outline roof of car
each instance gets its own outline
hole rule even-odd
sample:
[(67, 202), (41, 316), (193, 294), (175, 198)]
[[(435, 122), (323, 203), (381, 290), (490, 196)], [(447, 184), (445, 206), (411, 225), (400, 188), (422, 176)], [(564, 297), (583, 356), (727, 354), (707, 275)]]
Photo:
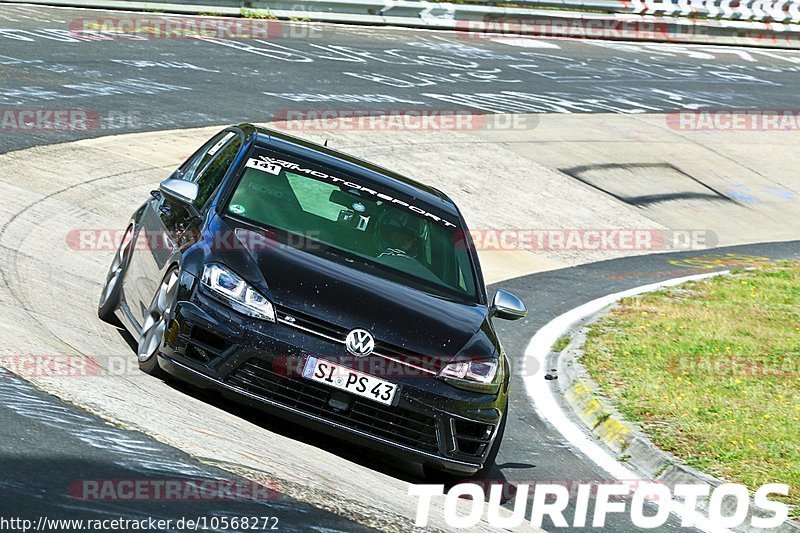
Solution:
[(274, 149), (281, 152), (299, 157), (368, 181), (374, 184), (400, 192), (408, 196), (422, 201), (454, 215), (461, 216), (454, 202), (444, 193), (435, 188), (425, 185), (407, 177), (367, 161), (313, 142), (286, 134), (269, 128), (246, 125), (255, 128), (258, 135), (257, 144), (265, 148)]

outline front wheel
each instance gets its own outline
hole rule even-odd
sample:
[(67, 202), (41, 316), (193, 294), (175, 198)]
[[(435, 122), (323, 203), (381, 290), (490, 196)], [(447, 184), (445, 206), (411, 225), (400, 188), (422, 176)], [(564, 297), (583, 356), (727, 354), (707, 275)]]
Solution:
[(139, 337), (137, 352), (139, 368), (146, 373), (161, 378), (166, 377), (166, 373), (162, 370), (158, 362), (158, 353), (163, 343), (167, 325), (177, 297), (179, 277), (178, 268), (172, 268), (167, 274), (159, 286), (145, 315), (141, 333)]
[(110, 266), (101, 294), (98, 306), (98, 317), (105, 322), (109, 323), (116, 326), (121, 326), (115, 314), (120, 302), (122, 291), (123, 280), (130, 256), (132, 248), (132, 240), (133, 228), (131, 225), (127, 230)]

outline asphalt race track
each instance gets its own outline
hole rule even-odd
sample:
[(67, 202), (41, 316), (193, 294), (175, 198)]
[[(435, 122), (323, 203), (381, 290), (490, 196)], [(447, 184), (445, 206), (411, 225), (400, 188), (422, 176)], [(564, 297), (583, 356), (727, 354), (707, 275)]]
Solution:
[[(97, 17), (99, 12), (0, 5), (0, 109), (89, 109), (102, 119), (89, 131), (1, 131), (0, 154), (90, 137), (246, 122), (267, 122), (289, 110), (434, 109), (487, 113), (648, 113), (698, 109), (789, 108), (796, 105), (799, 52), (693, 46), (651, 45), (563, 40), (465, 39), (450, 33), (293, 24), (282, 25), (283, 34), (264, 42), (236, 42), (210, 39), (148, 40), (96, 40), (68, 32), (73, 19)], [(265, 502), (211, 502), (176, 504), (81, 502), (70, 496), (68, 488), (75, 479), (119, 479), (145, 475), (167, 478), (179, 471), (184, 476), (242, 481), (237, 477), (135, 431), (116, 427), (9, 376), (0, 380), (0, 464), (4, 472), (0, 487), (0, 512), (4, 515), (69, 517), (115, 516), (176, 518), (225, 513), (230, 516), (279, 516), (282, 530), (302, 529), (310, 523), (328, 530), (355, 530), (363, 526), (286, 496)], [(757, 262), (800, 257), (800, 241), (731, 247), (725, 249), (629, 257), (538, 273), (497, 284), (520, 295), (529, 306), (529, 318), (522, 324), (496, 323), (508, 354), (521, 354), (537, 329), (562, 313), (594, 298), (652, 282), (739, 266), (743, 255)], [(535, 411), (520, 379), (512, 387), (511, 416), (492, 480), (509, 484), (607, 479), (608, 474), (570, 447)], [(414, 468), (386, 463), (303, 430), (265, 423), (268, 429), (407, 482), (421, 482)], [(260, 425), (258, 414), (218, 399), (178, 388), (179, 392)], [(81, 200), (103, 197), (109, 187), (125, 192), (124, 176), (92, 186)], [(8, 198), (3, 211), (12, 221), (34, 205), (21, 198)], [(3, 243), (2, 258), (23, 261), (33, 251)], [(626, 514), (611, 515), (604, 531), (631, 531)], [(14, 275), (3, 265), (3, 284), (15, 295)], [(24, 297), (11, 303), (39, 316)], [(517, 355), (518, 372), (531, 371)], [(114, 213), (123, 225), (128, 212)], [(0, 239), (12, 223), (7, 222), (0, 231)], [(668, 528), (679, 529), (674, 518)]]
[(435, 109), (493, 113), (608, 112), (635, 113), (704, 108), (735, 109), (769, 106), (780, 110), (796, 107), (795, 85), (800, 64), (800, 52), (661, 44), (632, 44), (595, 41), (468, 38), (451, 33), (376, 29), (322, 25), (282, 24), (268, 39), (250, 42), (213, 39), (98, 40), (69, 31), (78, 19), (108, 16), (108, 12), (0, 6), (0, 107), (24, 109), (58, 106), (91, 109), (102, 118), (101, 127), (91, 132), (32, 132), (3, 137), (1, 151), (95, 135), (245, 122), (267, 122), (286, 110)]
[(74, 529), (58, 525), (58, 520), (103, 520), (121, 516), (132, 519), (172, 520), (173, 527), (179, 520), (213, 516), (240, 517), (269, 517), (266, 523), (279, 525), (281, 530), (304, 531), (310, 522), (333, 531), (360, 531), (369, 529), (352, 521), (281, 496), (277, 487), (265, 480), (262, 493), (254, 487), (252, 502), (245, 499), (178, 501), (140, 501), (133, 507), (127, 502), (109, 498), (90, 484), (96, 480), (126, 480), (146, 478), (162, 481), (164, 487), (178, 475), (191, 479), (200, 487), (203, 482), (240, 484), (242, 491), (249, 490), (252, 483), (220, 469), (201, 464), (181, 452), (136, 432), (116, 427), (103, 420), (41, 392), (10, 374), (3, 374), (0, 390), (0, 466), (4, 473), (0, 488), (2, 516), (30, 520), (36, 524), (41, 518), (49, 520), (41, 531), (58, 531)]

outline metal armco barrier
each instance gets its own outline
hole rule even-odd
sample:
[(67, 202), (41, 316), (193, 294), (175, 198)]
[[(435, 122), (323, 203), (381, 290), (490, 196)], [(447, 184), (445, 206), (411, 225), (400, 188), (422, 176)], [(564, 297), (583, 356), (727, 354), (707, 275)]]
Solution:
[[(503, 3), (512, 3), (531, 8), (582, 10), (590, 13), (646, 14), (652, 15), (767, 22), (800, 22), (800, 0), (512, 0)], [(370, 1), (346, 0), (280, 0), (273, 2), (237, 0), (206, 0), (199, 2), (184, 0), (157, 2), (150, 0), (131, 0), (126, 3), (147, 5), (155, 3), (190, 6), (200, 4), (213, 7), (232, 7), (236, 8), (302, 11), (328, 11), (331, 6), (336, 13), (365, 14), (374, 14), (377, 9), (383, 15), (406, 16), (411, 12), (417, 17), (447, 17), (459, 12), (469, 12), (471, 7), (492, 7), (501, 0), (476, 1), (476, 5), (452, 4), (441, 2), (395, 0)], [(99, 2), (80, 1), (75, 3), (95, 4)], [(364, 5), (370, 6), (366, 11)]]
[(666, 0), (662, 2), (651, 0), (630, 0), (631, 7), (629, 12), (641, 14), (655, 14), (685, 16), (704, 16), (708, 18), (778, 22), (800, 22), (800, 2), (793, 0), (677, 0)]
[[(204, 0), (197, 2), (182, 0), (163, 2), (152, 0), (24, 0), (30, 4), (116, 9), (177, 14), (209, 14), (239, 16), (243, 10), (263, 10), (276, 18), (372, 25), (382, 25), (459, 30), (478, 37), (483, 33), (500, 33), (531, 36), (752, 46), (800, 49), (800, 24), (792, 23), (800, 20), (800, 0), (510, 0), (523, 7), (500, 7), (488, 3), (478, 4), (460, 4), (412, 0), (276, 0), (271, 2), (239, 0)], [(0, 0), (8, 3), (20, 0)]]
[(794, 0), (514, 0), (514, 3), (534, 7), (581, 9), (591, 12), (644, 14), (668, 16), (695, 17), (730, 20), (780, 22), (800, 22), (800, 1)]

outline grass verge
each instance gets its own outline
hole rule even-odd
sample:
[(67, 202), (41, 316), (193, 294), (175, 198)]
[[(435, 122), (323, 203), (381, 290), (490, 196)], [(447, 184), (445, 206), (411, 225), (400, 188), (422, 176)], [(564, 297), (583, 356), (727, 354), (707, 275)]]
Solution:
[(785, 501), (792, 506), (791, 516), (800, 517), (800, 263), (779, 263), (759, 270), (741, 271), (624, 300), (590, 329), (583, 361), (592, 376), (628, 419), (638, 423), (660, 448), (672, 452), (693, 467), (754, 489), (765, 483), (787, 483), (791, 489)]

